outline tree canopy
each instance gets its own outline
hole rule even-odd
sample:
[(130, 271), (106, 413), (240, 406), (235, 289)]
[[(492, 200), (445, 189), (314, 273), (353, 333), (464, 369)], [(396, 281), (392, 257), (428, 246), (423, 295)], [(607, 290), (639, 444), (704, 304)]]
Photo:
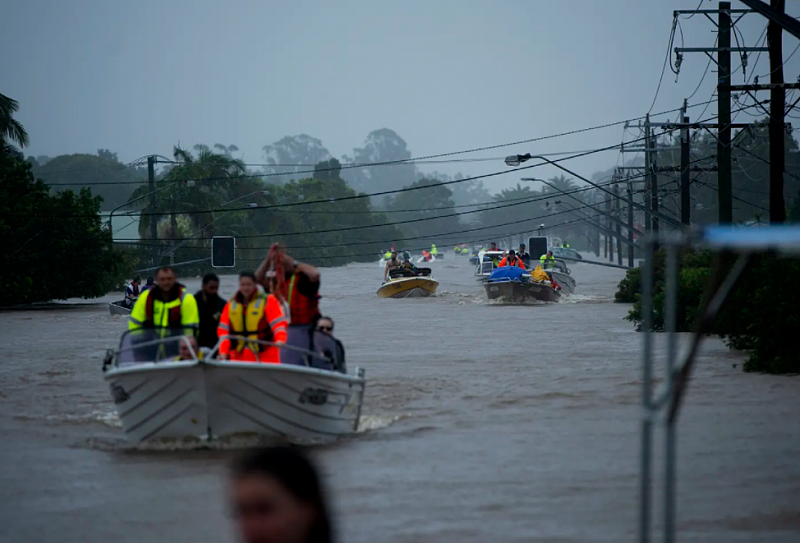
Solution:
[(68, 190), (79, 191), (85, 187), (90, 189), (92, 194), (102, 197), (102, 211), (109, 211), (125, 203), (137, 187), (146, 182), (146, 169), (131, 167), (120, 162), (116, 154), (104, 149), (99, 149), (96, 155), (86, 154), (61, 155), (48, 160), (43, 164), (39, 164), (38, 160), (33, 159), (33, 173), (50, 185), (53, 192)]
[(101, 225), (100, 210), (102, 199), (93, 195), (85, 188), (78, 192), (66, 190), (51, 194), (45, 182), (34, 177), (30, 163), (7, 156), (0, 156), (0, 235), (0, 306), (79, 297), (90, 298), (104, 295), (118, 284), (125, 259), (113, 248), (111, 236)]

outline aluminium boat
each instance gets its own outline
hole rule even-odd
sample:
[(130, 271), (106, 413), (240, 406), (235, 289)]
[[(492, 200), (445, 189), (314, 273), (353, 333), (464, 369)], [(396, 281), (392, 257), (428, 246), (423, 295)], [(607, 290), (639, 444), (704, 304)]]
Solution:
[(279, 439), (294, 443), (326, 443), (353, 434), (358, 428), (366, 381), (364, 370), (356, 368), (354, 373), (345, 373), (343, 348), (339, 342), (324, 332), (315, 332), (314, 350), (308, 351), (288, 346), (278, 346), (282, 349), (302, 350), (305, 365), (240, 362), (215, 359), (216, 348), (200, 357), (189, 349), (191, 358), (178, 360), (180, 342), (188, 343), (181, 330), (168, 337), (160, 337), (160, 331), (138, 330), (124, 333), (118, 350), (108, 352), (103, 368), (126, 438), (135, 443), (157, 440), (194, 438), (208, 441), (231, 436), (253, 435)]

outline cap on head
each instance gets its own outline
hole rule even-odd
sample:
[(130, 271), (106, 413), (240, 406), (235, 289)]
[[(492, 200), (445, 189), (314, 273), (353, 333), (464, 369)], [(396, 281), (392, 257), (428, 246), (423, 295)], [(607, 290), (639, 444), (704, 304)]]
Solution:
[(514, 250), (512, 249), (508, 251), (508, 256), (515, 256), (516, 254)]

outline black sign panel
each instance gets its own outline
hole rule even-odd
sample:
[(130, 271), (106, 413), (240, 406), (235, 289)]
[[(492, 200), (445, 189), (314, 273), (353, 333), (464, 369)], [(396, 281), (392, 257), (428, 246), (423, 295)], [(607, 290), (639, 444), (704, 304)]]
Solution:
[(212, 237), (212, 267), (235, 267), (235, 237)]

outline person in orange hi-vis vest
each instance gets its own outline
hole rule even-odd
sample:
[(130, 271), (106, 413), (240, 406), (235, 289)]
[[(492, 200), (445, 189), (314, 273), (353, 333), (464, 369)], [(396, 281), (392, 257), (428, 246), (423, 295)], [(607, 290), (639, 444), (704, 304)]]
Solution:
[(268, 346), (241, 339), (229, 339), (228, 336), (243, 336), (249, 339), (270, 342), (280, 346), (286, 343), (288, 322), (281, 303), (273, 294), (260, 293), (253, 272), (241, 272), (239, 282), (239, 289), (235, 296), (227, 303), (220, 318), (218, 329), (218, 335), (221, 341), (218, 358), (236, 361), (280, 363), (280, 349), (276, 346)]
[(498, 267), (503, 267), (508, 266), (513, 267), (515, 266), (520, 268), (525, 269), (525, 265), (521, 259), (517, 257), (514, 250), (509, 250), (508, 255), (499, 262)]

